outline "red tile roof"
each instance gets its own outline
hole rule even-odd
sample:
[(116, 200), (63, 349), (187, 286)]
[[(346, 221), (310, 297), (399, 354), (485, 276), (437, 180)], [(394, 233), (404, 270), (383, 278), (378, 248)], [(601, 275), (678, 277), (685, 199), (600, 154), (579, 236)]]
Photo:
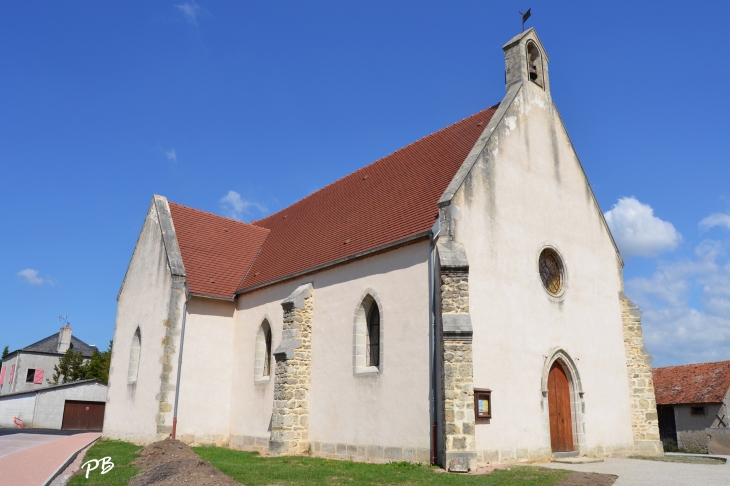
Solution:
[(264, 219), (251, 223), (271, 230), (270, 235), (239, 290), (253, 287), (411, 237), (428, 231), (436, 221), (438, 211), (437, 202), (486, 127), (498, 107), (495, 105), (411, 144), (329, 185), (292, 205)]
[(269, 233), (267, 229), (240, 222), (177, 204), (169, 201), (170, 209), (185, 269), (190, 292), (198, 294), (227, 298), (232, 298), (238, 286), (254, 260)]
[(258, 286), (387, 245), (426, 233), (435, 223), (438, 213), (438, 201), (484, 130), (497, 109), (495, 105), (411, 144), (327, 186), (281, 211), (262, 220), (247, 224), (169, 202), (171, 213), (191, 293), (231, 298), (236, 291)]
[(730, 360), (721, 362), (693, 364), (687, 365), (659, 368), (653, 369), (653, 375), (657, 404), (661, 405), (674, 404), (705, 403), (717, 403), (723, 401), (730, 386)]

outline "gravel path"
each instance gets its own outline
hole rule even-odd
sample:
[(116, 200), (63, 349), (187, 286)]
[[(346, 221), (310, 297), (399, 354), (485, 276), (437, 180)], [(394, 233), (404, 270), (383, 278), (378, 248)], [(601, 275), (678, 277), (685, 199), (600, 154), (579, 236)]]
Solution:
[(608, 458), (603, 462), (586, 464), (566, 464), (558, 463), (540, 464), (540, 466), (558, 469), (565, 469), (575, 471), (592, 472), (617, 475), (618, 479), (613, 486), (653, 486), (657, 485), (668, 486), (730, 486), (730, 456), (721, 456), (729, 459), (728, 463), (721, 465), (713, 465), (666, 462), (634, 459)]

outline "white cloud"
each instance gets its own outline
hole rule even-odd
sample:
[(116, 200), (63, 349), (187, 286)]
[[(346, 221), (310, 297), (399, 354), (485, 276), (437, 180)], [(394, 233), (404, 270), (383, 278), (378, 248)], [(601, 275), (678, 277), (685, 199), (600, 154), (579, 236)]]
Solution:
[(707, 230), (713, 227), (718, 226), (722, 226), (730, 229), (730, 214), (716, 213), (702, 219), (699, 224), (700, 229)]
[(633, 197), (623, 197), (604, 215), (621, 253), (625, 256), (655, 256), (663, 252), (675, 249), (681, 240), (681, 235), (671, 223), (662, 220), (654, 216), (652, 207), (642, 203)]
[(190, 0), (175, 6), (182, 14), (187, 21), (193, 24), (197, 24), (197, 20), (198, 16), (203, 10), (194, 0)]
[(44, 284), (53, 285), (57, 284), (55, 280), (49, 277), (43, 278), (39, 276), (39, 272), (37, 270), (28, 268), (20, 271), (16, 274), (20, 277), (24, 279), (26, 283), (33, 285), (42, 285)]
[(168, 151), (165, 151), (165, 155), (169, 161), (170, 160), (174, 162), (177, 162), (176, 152), (174, 148)]
[(730, 318), (712, 315), (690, 307), (651, 309), (646, 311), (642, 317), (642, 324), (646, 346), (654, 356), (654, 366), (662, 366), (700, 362), (707, 362), (727, 360), (730, 355)]
[(645, 311), (642, 320), (646, 345), (655, 357), (655, 366), (722, 360), (730, 358), (730, 262), (727, 258), (726, 248), (730, 245), (730, 241), (705, 240), (695, 248), (695, 258), (668, 263), (662, 261), (651, 278), (635, 278), (626, 282), (627, 294)]
[(255, 208), (261, 212), (265, 212), (266, 208), (260, 203), (253, 201), (244, 200), (239, 193), (232, 190), (230, 190), (227, 195), (220, 199), (220, 204), (223, 211), (226, 216), (232, 219), (241, 220), (244, 213), (249, 213), (251, 208)]

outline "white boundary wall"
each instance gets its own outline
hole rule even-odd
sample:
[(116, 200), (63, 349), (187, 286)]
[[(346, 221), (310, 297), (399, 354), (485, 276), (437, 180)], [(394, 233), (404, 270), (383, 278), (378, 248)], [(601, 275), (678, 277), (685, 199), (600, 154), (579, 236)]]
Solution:
[(71, 384), (66, 386), (49, 388), (0, 398), (0, 427), (7, 428), (18, 428), (12, 418), (17, 417), (21, 419), (26, 428), (34, 428), (61, 429), (65, 402), (67, 400), (106, 402), (107, 386), (98, 382), (84, 382), (75, 385)]

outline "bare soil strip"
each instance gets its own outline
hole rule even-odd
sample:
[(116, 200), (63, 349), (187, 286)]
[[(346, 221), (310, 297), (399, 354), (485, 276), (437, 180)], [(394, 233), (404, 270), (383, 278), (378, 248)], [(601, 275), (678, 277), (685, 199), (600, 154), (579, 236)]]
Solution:
[(176, 440), (165, 440), (149, 445), (142, 450), (139, 458), (135, 459), (134, 464), (143, 471), (130, 481), (129, 486), (143, 486), (152, 484), (162, 486), (174, 486), (184, 484), (204, 486), (240, 486), (240, 484), (224, 474), (208, 462), (204, 461), (185, 444)]

